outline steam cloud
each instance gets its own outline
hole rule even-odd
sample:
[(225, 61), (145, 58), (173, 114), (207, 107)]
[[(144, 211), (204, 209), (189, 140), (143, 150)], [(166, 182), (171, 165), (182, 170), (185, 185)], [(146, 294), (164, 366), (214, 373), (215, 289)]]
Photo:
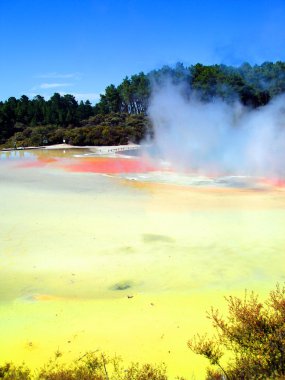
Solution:
[(254, 110), (242, 105), (237, 101), (233, 104), (227, 104), (218, 98), (208, 103), (202, 102), (194, 92), (187, 93), (187, 87), (181, 84), (177, 85), (168, 80), (162, 85), (154, 85), (148, 112), (154, 127), (155, 134), (154, 141), (154, 147), (160, 157), (169, 162), (176, 169), (182, 171), (194, 171), (201, 174), (209, 175), (231, 175), (264, 176), (279, 178), (285, 177), (285, 95), (277, 97), (265, 106)]

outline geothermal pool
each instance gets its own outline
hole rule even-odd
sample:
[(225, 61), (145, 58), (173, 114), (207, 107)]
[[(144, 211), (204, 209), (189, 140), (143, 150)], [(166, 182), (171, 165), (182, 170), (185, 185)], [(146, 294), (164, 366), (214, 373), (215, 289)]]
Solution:
[(285, 193), (284, 188), (265, 183), (256, 185), (246, 179), (193, 177), (159, 170), (154, 164), (134, 158), (90, 156), (90, 151), (61, 150), (47, 151), (1, 152), (0, 165), (0, 244), (1, 266), (0, 308), (1, 324), (0, 351), (1, 362), (9, 360), (35, 367), (47, 362), (58, 349), (62, 353), (62, 361), (68, 361), (88, 351), (101, 350), (108, 353), (121, 355), (126, 362), (166, 362), (171, 379), (178, 375), (193, 379), (203, 379), (207, 361), (191, 353), (186, 341), (196, 333), (210, 330), (206, 312), (212, 306), (225, 309), (224, 295), (243, 295), (245, 289), (255, 290), (264, 296), (279, 282), (285, 281)]

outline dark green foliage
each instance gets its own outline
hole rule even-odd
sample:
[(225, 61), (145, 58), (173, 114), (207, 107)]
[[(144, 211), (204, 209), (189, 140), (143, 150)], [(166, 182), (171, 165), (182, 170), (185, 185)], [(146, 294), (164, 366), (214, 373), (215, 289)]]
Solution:
[[(62, 96), (56, 92), (47, 102), (42, 96), (37, 96), (31, 100), (24, 95), (19, 99), (12, 97), (5, 102), (0, 102), (0, 145), (5, 143), (10, 137), (14, 136), (14, 140), (27, 140), (23, 146), (32, 145), (43, 145), (43, 139), (46, 140), (47, 136), (43, 136), (51, 133), (51, 129), (55, 130), (59, 128), (65, 128), (78, 125), (80, 121), (93, 115), (94, 109), (89, 101), (78, 103), (72, 95), (66, 95)], [(22, 138), (22, 135), (18, 135), (18, 132), (25, 132), (28, 128), (27, 135), (31, 141)], [(50, 135), (49, 143), (57, 139)], [(40, 126), (42, 129), (33, 131), (29, 129), (36, 129)]]
[[(227, 318), (223, 318), (217, 310), (212, 310), (209, 316), (217, 333), (216, 337), (212, 338), (205, 336), (197, 336), (187, 343), (190, 349), (196, 353), (202, 355), (208, 359), (219, 371), (210, 369), (208, 372), (207, 380), (214, 379), (247, 380), (254, 379), (280, 379), (285, 376), (285, 288), (278, 285), (275, 290), (271, 292), (268, 300), (263, 304), (259, 302), (257, 295), (252, 292), (249, 296), (246, 294), (243, 300), (236, 297), (230, 297), (226, 299), (228, 303), (228, 314)], [(224, 352), (227, 352), (230, 357), (228, 364), (222, 364), (222, 357)]]
[[(217, 97), (229, 102), (240, 100), (242, 104), (252, 107), (259, 107), (267, 104), (271, 98), (285, 92), (285, 62), (266, 62), (258, 66), (245, 63), (239, 67), (233, 67), (222, 65), (205, 66), (199, 63), (186, 68), (182, 63), (177, 63), (174, 67), (164, 66), (158, 70), (154, 70), (147, 74), (141, 73), (125, 78), (120, 85), (116, 86), (112, 84), (106, 87), (105, 92), (100, 97), (100, 101), (93, 107), (89, 101), (78, 103), (72, 94), (62, 95), (56, 93), (47, 101), (42, 97), (38, 95), (31, 100), (24, 94), (19, 100), (12, 96), (6, 102), (0, 102), (0, 145), (11, 146), (11, 139), (8, 144), (7, 140), (11, 138), (23, 141), (23, 146), (40, 144), (44, 134), (48, 135), (48, 143), (60, 143), (65, 135), (80, 145), (89, 140), (88, 144), (95, 144), (89, 141), (97, 141), (96, 145), (125, 144), (129, 139), (138, 142), (148, 133), (146, 114), (152, 86), (161, 84), (167, 79), (176, 84), (183, 83), (186, 97), (193, 89), (202, 101), (211, 101)], [(24, 139), (17, 133), (29, 128), (37, 128), (40, 126), (48, 129), (44, 131), (28, 132), (30, 140)], [(117, 118), (123, 119), (127, 115), (131, 116), (124, 125), (116, 122), (110, 123), (109, 115), (120, 114)], [(85, 130), (76, 130), (84, 126), (96, 127), (96, 131), (87, 129), (88, 136), (84, 136)], [(136, 120), (135, 116), (142, 116)]]
[(147, 109), (148, 101), (150, 94), (150, 87), (149, 74), (147, 77), (143, 72), (137, 75), (133, 75), (130, 79), (127, 76), (123, 81), (118, 87), (118, 91), (120, 95), (120, 112), (126, 112), (130, 114), (141, 114), (145, 113)]
[(111, 113), (120, 112), (121, 104), (122, 100), (119, 92), (117, 88), (112, 84), (105, 89), (105, 93), (104, 95), (100, 95), (100, 101), (98, 104), (96, 109), (98, 113), (102, 114), (106, 114)]
[(90, 118), (79, 123), (75, 126), (71, 124), (67, 127), (61, 127), (55, 124), (51, 124), (40, 126), (30, 126), (23, 128), (19, 126), (11, 138), (6, 141), (5, 147), (14, 147), (15, 142), (18, 147), (38, 146), (50, 144), (57, 144), (62, 143), (64, 139), (69, 144), (81, 146), (88, 145), (95, 145), (99, 146), (106, 145), (119, 145), (128, 144), (128, 142), (139, 143), (147, 134), (152, 135), (151, 126), (147, 118), (143, 114), (133, 115), (122, 113), (113, 113), (105, 115), (97, 115)]

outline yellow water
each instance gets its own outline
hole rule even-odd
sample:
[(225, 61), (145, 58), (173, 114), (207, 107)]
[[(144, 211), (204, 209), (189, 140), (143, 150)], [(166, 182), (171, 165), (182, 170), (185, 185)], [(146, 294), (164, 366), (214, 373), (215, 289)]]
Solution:
[(196, 333), (210, 330), (206, 312), (212, 305), (225, 309), (224, 296), (232, 294), (242, 295), (245, 288), (257, 291), (263, 296), (285, 278), (285, 193), (278, 189), (265, 191), (218, 189), (202, 189), (153, 184), (142, 184), (94, 174), (67, 173), (51, 166), (43, 168), (15, 168), (13, 163), (1, 162), (0, 167), (0, 255), (1, 259), (0, 276), (0, 359), (26, 363), (33, 367), (43, 364), (58, 350), (63, 353), (63, 359), (68, 361), (89, 350), (98, 350), (121, 355), (126, 361), (155, 362), (165, 361), (171, 379), (180, 374), (190, 379), (203, 379), (206, 360), (191, 353), (187, 346), (187, 340)]

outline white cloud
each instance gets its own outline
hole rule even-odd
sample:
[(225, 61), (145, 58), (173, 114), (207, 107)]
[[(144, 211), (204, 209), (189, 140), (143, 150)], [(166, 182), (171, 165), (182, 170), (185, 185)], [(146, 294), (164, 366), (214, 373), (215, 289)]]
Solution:
[(80, 79), (78, 78), (82, 75), (81, 74), (77, 72), (75, 73), (64, 73), (53, 72), (49, 73), (41, 74), (35, 76), (36, 78), (49, 79), (65, 79), (69, 78)]
[(39, 88), (44, 89), (50, 89), (54, 88), (65, 87), (72, 86), (72, 83), (43, 83), (39, 85)]

